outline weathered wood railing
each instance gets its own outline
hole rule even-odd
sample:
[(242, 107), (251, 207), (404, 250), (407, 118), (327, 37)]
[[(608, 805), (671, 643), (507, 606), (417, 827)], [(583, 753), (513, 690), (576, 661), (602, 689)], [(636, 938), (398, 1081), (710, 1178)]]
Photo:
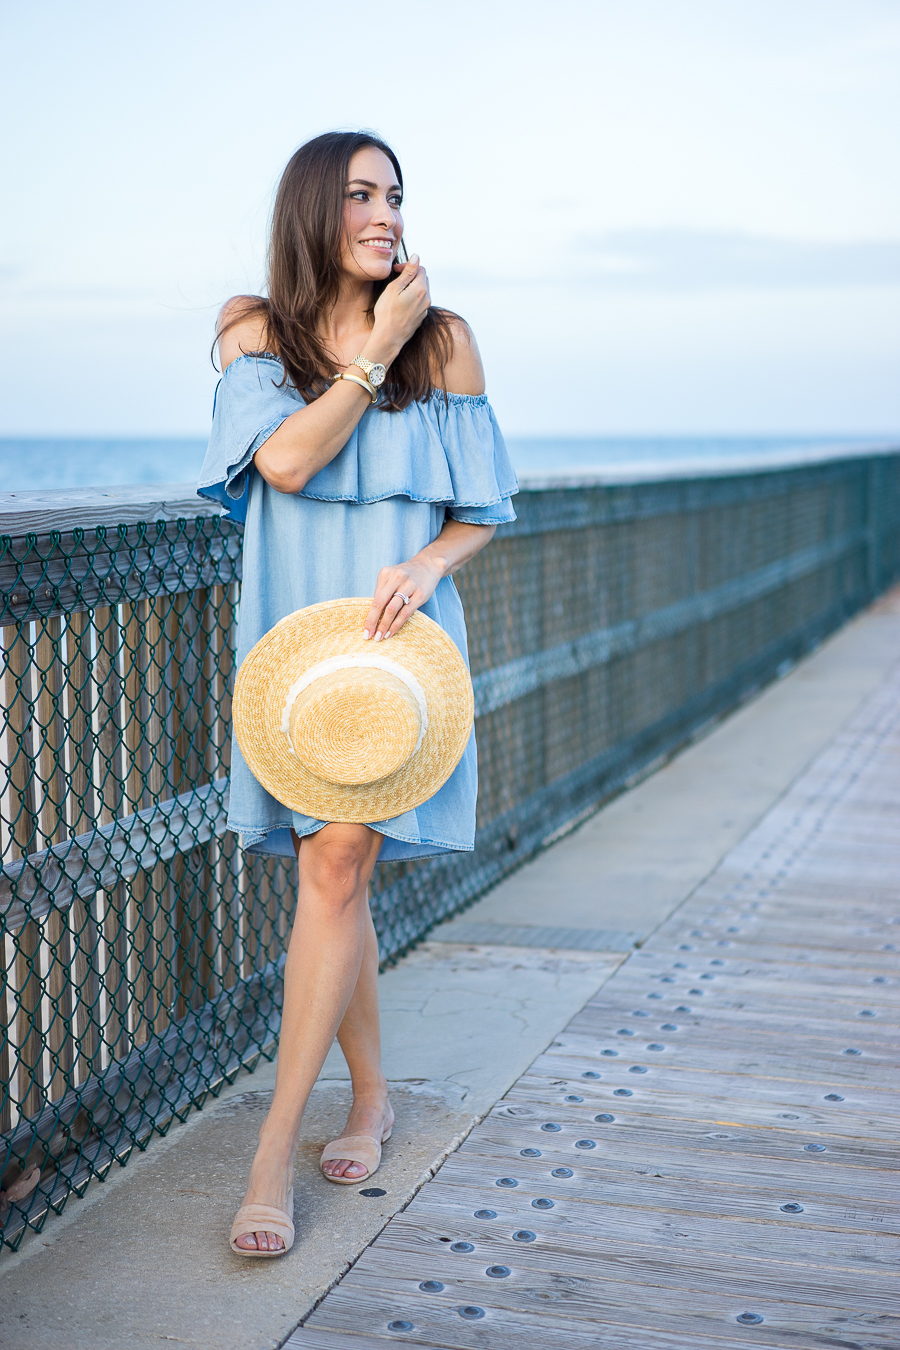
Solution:
[[(245, 860), (225, 828), (234, 637), (240, 578), (240, 531), (180, 484), (164, 489), (5, 494), (0, 502), (0, 623), (3, 657), (0, 727), (0, 932), (5, 981), (0, 1008), (0, 1132), (5, 1144), (4, 1183), (40, 1164), (41, 1187), (6, 1214), (5, 1241), (12, 1246), (47, 1212), (255, 1059), (273, 1052), (278, 1025), (279, 973), (292, 905), (291, 869), (281, 860)], [(520, 517), (459, 578), (468, 616), (480, 759), (479, 829), (475, 853), (381, 868), (372, 905), (386, 957), (396, 953), (597, 806), (598, 802), (790, 663), (900, 574), (900, 452), (884, 451), (795, 466), (657, 480), (531, 485), (516, 499)]]

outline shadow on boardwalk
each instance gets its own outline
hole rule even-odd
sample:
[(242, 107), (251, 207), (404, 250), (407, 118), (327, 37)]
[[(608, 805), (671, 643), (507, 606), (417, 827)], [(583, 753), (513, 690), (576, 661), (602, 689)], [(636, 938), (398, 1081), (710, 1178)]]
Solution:
[(372, 1350), (391, 1342), (436, 1347), (588, 1348), (772, 1346), (866, 1348), (900, 1346), (900, 1297), (897, 1286), (900, 1216), (896, 1139), (900, 1094), (897, 1078), (900, 925), (898, 807), (900, 803), (900, 671), (895, 671), (787, 793), (673, 916), (614, 975), (366, 1252), (287, 1344), (293, 1350)]

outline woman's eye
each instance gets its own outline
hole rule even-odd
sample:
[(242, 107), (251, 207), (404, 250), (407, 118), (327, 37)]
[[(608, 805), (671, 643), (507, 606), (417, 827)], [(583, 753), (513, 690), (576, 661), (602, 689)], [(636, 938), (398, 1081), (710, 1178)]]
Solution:
[[(370, 194), (365, 190), (356, 190), (348, 194), (349, 199), (365, 202), (370, 201)], [(387, 199), (392, 209), (399, 210), (402, 205), (402, 198), (398, 196), (392, 196)]]

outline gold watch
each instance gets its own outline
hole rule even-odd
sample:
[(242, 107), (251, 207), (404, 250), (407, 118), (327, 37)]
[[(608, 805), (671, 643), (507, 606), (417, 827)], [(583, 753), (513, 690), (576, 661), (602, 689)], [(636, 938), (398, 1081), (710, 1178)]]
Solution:
[(383, 364), (371, 362), (360, 354), (353, 358), (350, 364), (359, 367), (363, 371), (371, 385), (377, 389), (383, 384), (386, 376), (386, 368)]

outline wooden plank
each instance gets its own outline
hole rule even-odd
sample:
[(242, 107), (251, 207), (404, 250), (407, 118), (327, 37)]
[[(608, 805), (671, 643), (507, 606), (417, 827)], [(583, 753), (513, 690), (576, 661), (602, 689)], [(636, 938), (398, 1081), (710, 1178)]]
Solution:
[[(737, 1046), (723, 1038), (711, 1045), (658, 1030), (657, 1036), (665, 1039), (618, 1041), (606, 1036), (600, 1043), (606, 1049), (612, 1044), (622, 1046), (616, 1059), (604, 1059), (601, 1048), (591, 1067), (602, 1073), (604, 1081), (619, 1087), (634, 1088), (633, 1078), (624, 1077), (637, 1066), (646, 1070), (641, 1086), (648, 1087), (662, 1071), (670, 1076), (685, 1072), (700, 1072), (774, 1080), (800, 1085), (805, 1083), (823, 1085), (825, 1091), (834, 1090), (834, 1085), (864, 1085), (874, 1091), (894, 1089), (897, 1082), (898, 1053), (893, 1047), (881, 1047), (869, 1040), (864, 1048), (850, 1033), (834, 1039), (828, 1052), (803, 1044), (782, 1043), (775, 1051), (768, 1039)], [(560, 1075), (554, 1056), (549, 1056), (546, 1071), (550, 1077)], [(650, 1046), (664, 1046), (664, 1050), (649, 1050)]]
[(34, 850), (38, 826), (32, 771), (32, 749), (29, 743), (33, 713), (33, 703), (30, 695), (31, 659), (29, 649), (30, 625), (6, 625), (1, 629), (3, 647), (2, 652), (0, 713), (5, 729), (4, 775), (8, 783), (8, 791), (2, 795), (3, 836), (0, 840), (4, 857), (21, 857)]
[[(322, 1330), (314, 1330), (301, 1326), (283, 1343), (282, 1350), (383, 1350), (388, 1341), (388, 1333), (383, 1337), (364, 1336), (354, 1333), (347, 1334)], [(407, 1335), (404, 1342), (415, 1344), (415, 1340)], [(396, 1343), (396, 1334), (390, 1334), (390, 1341)]]
[[(829, 1038), (793, 1037), (790, 1023), (780, 1033), (742, 1037), (739, 1044), (725, 1034), (714, 1035), (707, 1027), (684, 1027), (674, 1022), (644, 1031), (641, 1023), (622, 1026), (626, 1019), (619, 1017), (620, 1026), (611, 1034), (597, 1035), (595, 1055), (608, 1063), (594, 1062), (590, 1067), (614, 1073), (637, 1061), (652, 1069), (698, 1069), (727, 1073), (754, 1072), (760, 1076), (819, 1081), (837, 1076), (851, 1083), (863, 1073), (863, 1081), (876, 1088), (896, 1084), (899, 1053), (895, 1036), (883, 1044), (870, 1034), (860, 1034), (860, 1028), (876, 1025), (875, 1019), (838, 1029)], [(642, 1030), (627, 1039), (617, 1033), (637, 1026)], [(678, 1025), (678, 1031), (661, 1029)], [(616, 1054), (602, 1055), (604, 1049)], [(549, 1052), (551, 1063), (556, 1051)]]
[(72, 1067), (72, 1082), (76, 1085), (82, 1084), (94, 1073), (99, 1071), (99, 1061), (100, 1037), (95, 1012), (99, 997), (98, 949), (100, 938), (91, 907), (80, 900), (75, 900), (66, 914), (72, 960), (70, 1020), (75, 1055)]
[(122, 883), (120, 889), (126, 898), (123, 929), (123, 936), (126, 946), (125, 972), (127, 981), (127, 1011), (128, 1047), (142, 1045), (151, 1033), (151, 1024), (148, 1018), (148, 1004), (151, 1000), (151, 973), (154, 963), (151, 913), (154, 900), (148, 886), (148, 877), (146, 871), (137, 871), (135, 875)]
[[(788, 912), (795, 911), (798, 919), (818, 908), (833, 914), (842, 897), (855, 906), (890, 901), (893, 897), (889, 876), (871, 871), (865, 878), (858, 876), (856, 868), (843, 869), (835, 862), (828, 870), (794, 866), (789, 870), (782, 868), (761, 870), (752, 875), (740, 868), (717, 875), (715, 879), (704, 883), (694, 898), (695, 904), (704, 906), (707, 917), (714, 909), (722, 913), (726, 910), (748, 922), (748, 917), (764, 908), (780, 904)], [(700, 913), (692, 907), (692, 917)], [(679, 916), (680, 921), (687, 917), (686, 912)]]
[[(391, 1343), (466, 1350), (558, 1350), (637, 1350), (634, 1327), (618, 1327), (610, 1324), (586, 1326), (555, 1308), (548, 1314), (541, 1306), (523, 1313), (490, 1307), (482, 1321), (464, 1322), (456, 1310), (464, 1300), (434, 1302), (434, 1296), (418, 1299), (407, 1314), (415, 1319), (412, 1332), (388, 1332), (388, 1322), (404, 1317), (395, 1304), (385, 1299), (367, 1307), (367, 1299), (350, 1290), (342, 1320), (348, 1325), (342, 1330), (307, 1322), (285, 1343), (284, 1350), (377, 1350)], [(746, 1338), (691, 1335), (690, 1350), (749, 1350), (758, 1343), (750, 1328)], [(645, 1326), (639, 1328), (639, 1350), (685, 1350), (685, 1342), (680, 1336)], [(370, 1332), (360, 1332), (356, 1321), (363, 1320), (374, 1329)], [(765, 1345), (786, 1347), (793, 1342), (768, 1340)]]
[[(896, 1172), (888, 1167), (854, 1167), (826, 1162), (827, 1155), (808, 1155), (798, 1148), (796, 1157), (786, 1156), (777, 1160), (735, 1150), (731, 1154), (682, 1152), (657, 1145), (652, 1148), (617, 1141), (615, 1145), (606, 1143), (597, 1149), (594, 1161), (585, 1163), (574, 1149), (546, 1155), (555, 1163), (576, 1170), (586, 1188), (602, 1188), (615, 1177), (629, 1177), (634, 1186), (647, 1185), (652, 1192), (664, 1192), (669, 1181), (679, 1188), (689, 1184), (731, 1192), (739, 1188), (759, 1194), (767, 1192), (781, 1203), (790, 1203), (801, 1189), (813, 1194), (828, 1194), (846, 1201), (855, 1200), (871, 1205), (888, 1203), (895, 1196)], [(507, 1176), (516, 1179), (523, 1195), (530, 1189), (532, 1198), (554, 1193), (558, 1184), (546, 1167), (536, 1179), (522, 1159), (499, 1156), (486, 1144), (483, 1154), (473, 1147), (453, 1155), (452, 1163), (445, 1164), (450, 1180), (468, 1180), (478, 1191), (480, 1203), (487, 1206), (498, 1193), (497, 1180)], [(894, 1220), (895, 1227), (900, 1230), (900, 1221)]]
[[(707, 1120), (712, 1128), (716, 1123), (741, 1121), (777, 1129), (782, 1120), (796, 1119), (802, 1123), (797, 1128), (808, 1132), (807, 1139), (821, 1134), (823, 1143), (828, 1135), (846, 1137), (866, 1125), (863, 1137), (878, 1138), (877, 1121), (886, 1115), (866, 1116), (862, 1112), (842, 1113), (838, 1108), (846, 1105), (848, 1089), (841, 1093), (839, 1083), (837, 1094), (845, 1097), (844, 1103), (827, 1102), (825, 1088), (832, 1085), (819, 1084), (819, 1091), (790, 1092), (788, 1085), (721, 1075), (690, 1074), (685, 1071), (675, 1084), (658, 1082), (651, 1088), (631, 1087), (627, 1098), (617, 1096), (613, 1085), (607, 1085), (605, 1093), (594, 1098), (594, 1112), (610, 1112), (620, 1115), (624, 1112)], [(558, 1095), (540, 1090), (531, 1079), (512, 1088), (504, 1100), (511, 1106), (525, 1105), (541, 1111), (549, 1121), (564, 1121)], [(888, 1099), (889, 1107), (896, 1098), (893, 1093)]]
[[(804, 1188), (797, 1195), (789, 1184), (779, 1185), (780, 1176), (772, 1174), (766, 1189), (721, 1185), (714, 1181), (701, 1184), (679, 1183), (666, 1177), (664, 1188), (642, 1181), (653, 1172), (633, 1172), (624, 1169), (611, 1171), (596, 1179), (584, 1201), (606, 1216), (607, 1226), (631, 1221), (628, 1216), (649, 1215), (661, 1224), (672, 1218), (731, 1220), (738, 1224), (755, 1223), (783, 1228), (786, 1220), (779, 1207), (784, 1203), (803, 1203), (803, 1219), (813, 1226), (830, 1231), (863, 1234), (867, 1246), (883, 1236), (892, 1242), (896, 1235), (890, 1230), (897, 1227), (882, 1196), (872, 1201)], [(419, 1202), (439, 1206), (446, 1204), (468, 1214), (471, 1224), (478, 1209), (492, 1208), (516, 1227), (534, 1228), (535, 1214), (530, 1202), (546, 1193), (547, 1185), (542, 1183), (540, 1196), (518, 1189), (502, 1194), (494, 1187), (490, 1200), (485, 1202), (483, 1190), (473, 1197), (470, 1174), (443, 1172), (419, 1194)], [(546, 1184), (557, 1186), (557, 1178)], [(798, 1215), (789, 1221), (796, 1225)]]
[(676, 979), (686, 980), (706, 977), (716, 982), (743, 981), (748, 977), (801, 980), (814, 987), (820, 984), (833, 984), (835, 973), (851, 979), (855, 986), (878, 974), (897, 974), (897, 955), (874, 950), (864, 953), (843, 952), (836, 946), (830, 951), (812, 948), (751, 948), (748, 944), (737, 951), (707, 948), (702, 954), (695, 951), (675, 952), (682, 960), (674, 963), (671, 951), (658, 954), (647, 947), (637, 953), (635, 962), (629, 974), (632, 979), (660, 977), (674, 974)]
[[(870, 1207), (867, 1226), (855, 1227), (828, 1196), (816, 1197), (797, 1214), (784, 1214), (778, 1205), (738, 1216), (703, 1211), (688, 1190), (682, 1191), (683, 1208), (610, 1203), (593, 1197), (583, 1203), (558, 1206), (540, 1213), (539, 1224), (549, 1240), (556, 1241), (557, 1229), (570, 1243), (582, 1238), (590, 1245), (607, 1243), (612, 1233), (616, 1240), (715, 1253), (738, 1250), (773, 1261), (826, 1263), (841, 1269), (863, 1265), (867, 1269), (883, 1269), (895, 1276), (900, 1265), (900, 1235), (883, 1232), (883, 1209)], [(528, 1196), (509, 1195), (500, 1203), (502, 1212), (495, 1221), (475, 1220), (467, 1188), (448, 1183), (419, 1192), (409, 1210), (442, 1235), (476, 1234), (489, 1243), (498, 1224), (509, 1233), (538, 1222)]]
[[(802, 975), (799, 967), (816, 969), (819, 965), (867, 976), (897, 972), (897, 953), (890, 954), (883, 952), (884, 943), (893, 936), (900, 936), (892, 926), (884, 925), (880, 932), (867, 936), (847, 934), (845, 924), (843, 936), (836, 924), (823, 933), (825, 926), (818, 918), (814, 924), (819, 931), (819, 945), (812, 940), (805, 944), (796, 940), (800, 936), (793, 927), (789, 931), (790, 941), (774, 941), (770, 926), (766, 925), (766, 945), (749, 941), (733, 942), (727, 949), (711, 943), (701, 944), (695, 940), (692, 945), (700, 950), (687, 955), (685, 961), (688, 971), (698, 975), (708, 971), (713, 960), (724, 962), (723, 974), (733, 976), (755, 967), (767, 969), (771, 964), (788, 967)], [(658, 974), (671, 974), (671, 951), (657, 955), (654, 949), (645, 947), (637, 955), (644, 959), (658, 957)], [(841, 936), (847, 944), (843, 950), (840, 946)]]
[(94, 530), (100, 525), (107, 527), (144, 521), (175, 520), (185, 517), (221, 515), (221, 509), (217, 504), (197, 496), (195, 484), (182, 482), (153, 485), (28, 490), (15, 492), (0, 492), (0, 532), (21, 539), (28, 533), (42, 534), (79, 528)]
[[(785, 953), (803, 954), (807, 960), (831, 963), (838, 961), (842, 951), (847, 954), (849, 967), (876, 965), (879, 974), (883, 962), (894, 965), (895, 974), (900, 942), (900, 932), (895, 925), (872, 923), (867, 915), (860, 914), (851, 927), (846, 913), (839, 924), (820, 912), (810, 916), (810, 923), (780, 923), (767, 915), (765, 927), (766, 946), (762, 945), (752, 932), (745, 937), (716, 938), (703, 945), (706, 956), (755, 961), (785, 959)], [(893, 951), (893, 959), (885, 953)]]
[(93, 667), (94, 696), (91, 703), (95, 711), (97, 737), (95, 766), (96, 780), (96, 805), (95, 824), (102, 827), (113, 822), (120, 813), (124, 777), (120, 738), (122, 723), (122, 673), (120, 667), (121, 634), (117, 607), (101, 606), (94, 611), (94, 626), (96, 637), (96, 651)]
[[(873, 986), (868, 971), (855, 972), (827, 967), (792, 967), (772, 963), (767, 967), (757, 966), (707, 982), (708, 987), (698, 984), (697, 975), (674, 970), (670, 967), (657, 972), (628, 970), (630, 962), (626, 962), (623, 971), (624, 978), (616, 988), (623, 998), (657, 988), (670, 990), (689, 1003), (695, 998), (712, 1001), (719, 997), (729, 999), (761, 994), (769, 999), (784, 992), (798, 1001), (834, 999), (845, 1001), (858, 1001), (864, 991), (867, 999), (893, 1006), (896, 1000), (896, 990), (889, 986)], [(662, 975), (672, 976), (674, 983), (670, 986), (662, 986), (659, 982)], [(891, 967), (872, 968), (871, 974), (886, 973)]]
[[(446, 1282), (480, 1279), (486, 1294), (497, 1286), (484, 1279), (485, 1265), (500, 1263), (529, 1278), (561, 1271), (602, 1291), (604, 1282), (639, 1281), (642, 1292), (651, 1288), (669, 1292), (678, 1301), (695, 1295), (733, 1298), (782, 1298), (786, 1304), (809, 1304), (876, 1314), (892, 1304), (896, 1311), (896, 1329), (900, 1331), (900, 1275), (895, 1267), (865, 1268), (857, 1264), (851, 1268), (822, 1263), (816, 1259), (816, 1233), (806, 1232), (803, 1255), (795, 1251), (794, 1259), (786, 1261), (752, 1253), (740, 1246), (742, 1270), (737, 1274), (730, 1262), (711, 1263), (708, 1254), (685, 1245), (624, 1242), (617, 1232), (592, 1224), (586, 1233), (576, 1228), (587, 1206), (570, 1205), (573, 1224), (569, 1229), (544, 1225), (539, 1218), (531, 1221), (538, 1240), (527, 1243), (516, 1242), (509, 1231), (496, 1226), (478, 1242), (474, 1232), (467, 1238), (473, 1252), (452, 1254), (443, 1228), (411, 1206), (385, 1229), (372, 1256), (364, 1256), (356, 1267), (360, 1283), (380, 1274), (402, 1279), (420, 1271), (419, 1279), (433, 1278)], [(496, 1283), (505, 1293), (516, 1287), (504, 1279)], [(351, 1286), (359, 1281), (351, 1276)]]
[[(836, 1074), (850, 1085), (857, 1080), (860, 1060), (870, 1067), (860, 1085), (880, 1092), (897, 1083), (895, 1067), (900, 1056), (900, 1045), (893, 1038), (886, 1046), (879, 1043), (877, 1019), (834, 1029), (829, 1037), (806, 1035), (792, 1027), (745, 1034), (739, 1018), (723, 1028), (711, 1021), (703, 1025), (680, 1021), (658, 1023), (638, 1037), (617, 1040), (610, 1046), (611, 1036), (592, 1041), (582, 1033), (567, 1033), (565, 1040), (556, 1043), (530, 1068), (536, 1078), (580, 1078), (589, 1089), (593, 1080), (611, 1081), (608, 1076), (638, 1063), (652, 1072), (677, 1066), (681, 1070), (713, 1067), (716, 1072), (745, 1071), (729, 1065), (740, 1058), (750, 1067), (758, 1059), (757, 1076), (788, 1077), (797, 1082), (808, 1081), (810, 1067), (821, 1064), (823, 1073), (811, 1076), (832, 1079)], [(888, 1074), (883, 1078), (872, 1065), (887, 1060)], [(743, 1039), (743, 1055), (734, 1047), (737, 1038)], [(846, 1048), (859, 1049), (861, 1055), (845, 1055)]]
[[(724, 1026), (733, 1015), (753, 1017), (764, 1016), (780, 1018), (785, 1027), (801, 1027), (818, 1021), (846, 1029), (852, 1027), (860, 1031), (865, 1030), (866, 1020), (860, 1018), (861, 1009), (872, 1006), (866, 995), (879, 987), (873, 985), (852, 1000), (829, 999), (825, 1001), (800, 999), (779, 991), (777, 1002), (770, 997), (743, 994), (734, 998), (719, 996), (714, 1002), (707, 999), (688, 998), (686, 1004), (683, 996), (667, 988), (662, 999), (650, 999), (647, 993), (617, 998), (616, 1005), (628, 1020), (638, 1008), (658, 1017), (659, 1022), (674, 1022), (680, 1026), (709, 1026), (721, 1019)], [(613, 1008), (611, 1002), (604, 1005), (598, 1001), (589, 1009), (577, 1015), (579, 1024), (583, 1014), (594, 1015), (604, 1007)], [(566, 1034), (577, 1034), (573, 1020)], [(585, 1024), (586, 1033), (593, 1035), (593, 1026)]]
[(57, 617), (36, 624), (38, 635), (35, 650), (33, 678), (36, 684), (34, 733), (36, 743), (35, 766), (38, 783), (36, 794), (39, 801), (39, 824), (42, 843), (47, 846), (61, 842), (66, 836), (66, 801), (68, 790), (65, 757), (65, 746), (68, 733), (64, 702), (65, 671), (62, 656), (62, 621)]
[(0, 914), (11, 929), (19, 927), (28, 914), (41, 918), (53, 908), (66, 909), (76, 896), (87, 899), (101, 888), (114, 885), (119, 877), (127, 878), (181, 853), (219, 833), (224, 833), (228, 801), (228, 780), (219, 780), (114, 821), (86, 834), (0, 869)]
[[(310, 1327), (341, 1330), (357, 1327), (367, 1330), (407, 1314), (424, 1344), (443, 1346), (525, 1347), (622, 1345), (630, 1350), (647, 1345), (648, 1331), (681, 1337), (681, 1347), (700, 1345), (698, 1338), (719, 1338), (720, 1346), (747, 1346), (752, 1342), (736, 1318), (749, 1310), (763, 1317), (763, 1324), (752, 1328), (754, 1345), (779, 1346), (855, 1347), (859, 1350), (895, 1350), (900, 1332), (900, 1316), (881, 1311), (874, 1327), (871, 1316), (846, 1306), (806, 1305), (739, 1291), (706, 1294), (674, 1288), (584, 1277), (559, 1268), (534, 1270), (529, 1259), (516, 1252), (517, 1262), (526, 1268), (520, 1279), (488, 1280), (483, 1273), (457, 1276), (440, 1294), (428, 1295), (418, 1292), (416, 1280), (380, 1272), (369, 1277), (372, 1246), (310, 1318)], [(456, 1310), (465, 1305), (483, 1308), (486, 1316), (468, 1327)], [(618, 1332), (619, 1341), (600, 1340), (608, 1327)], [(423, 1278), (441, 1278), (429, 1270)]]
[(143, 634), (144, 622), (144, 606), (139, 602), (122, 605), (121, 615), (122, 637), (122, 700), (121, 705), (122, 731), (122, 744), (124, 752), (124, 796), (121, 814), (134, 814), (148, 805), (145, 783), (148, 761), (142, 703), (144, 652)]
[(36, 547), (20, 546), (0, 555), (0, 597), (7, 619), (29, 621), (63, 617), (104, 606), (113, 607), (151, 597), (167, 597), (212, 583), (240, 578), (241, 529), (232, 524), (204, 529), (200, 521), (186, 531), (174, 524), (158, 538), (154, 529), (134, 528), (107, 534), (101, 541), (92, 531), (86, 537), (38, 538)]
[[(780, 1000), (775, 1008), (770, 1001), (749, 1006), (742, 1001), (737, 1007), (724, 1006), (720, 1001), (713, 1011), (695, 1001), (691, 1006), (691, 1012), (674, 1014), (674, 1009), (657, 1001), (624, 1003), (619, 1014), (625, 1016), (622, 1025), (639, 1026), (631, 1018), (640, 1013), (640, 1023), (655, 1035), (665, 1028), (669, 1035), (684, 1035), (695, 1030), (701, 1033), (705, 1042), (714, 1043), (717, 1037), (745, 1036), (752, 1038), (790, 1035), (792, 1039), (813, 1041), (820, 1044), (851, 1033), (862, 1044), (896, 1044), (900, 1039), (900, 1030), (893, 1019), (863, 1017), (859, 1006), (849, 1010), (843, 1005), (838, 1009), (830, 1002), (823, 1008), (812, 1008), (807, 1004), (800, 1006)], [(552, 1045), (568, 1054), (582, 1053), (596, 1055), (597, 1042), (595, 1036), (567, 1030), (559, 1035)]]
[[(630, 1099), (619, 1098), (613, 1103), (603, 1103), (603, 1111), (588, 1110), (586, 1117), (573, 1115), (574, 1108), (560, 1104), (544, 1106), (524, 1093), (507, 1099), (484, 1119), (478, 1130), (502, 1139), (517, 1139), (530, 1131), (529, 1140), (517, 1147), (540, 1147), (542, 1154), (562, 1138), (566, 1147), (584, 1135), (596, 1139), (625, 1130), (629, 1139), (642, 1139), (648, 1146), (665, 1145), (715, 1152), (722, 1149), (722, 1138), (743, 1143), (759, 1156), (784, 1157), (797, 1142), (804, 1143), (811, 1137), (819, 1137), (825, 1144), (831, 1138), (865, 1142), (866, 1151), (874, 1140), (891, 1141), (891, 1129), (896, 1130), (896, 1114), (890, 1112), (882, 1118), (885, 1128), (883, 1134), (869, 1133), (870, 1118), (856, 1110), (842, 1111), (843, 1103), (820, 1103), (820, 1108), (788, 1116), (748, 1104), (742, 1112), (743, 1121), (726, 1123), (711, 1118), (716, 1114), (695, 1100), (694, 1115), (672, 1114)], [(539, 1129), (548, 1120), (561, 1127), (559, 1134)]]
[(67, 803), (69, 836), (76, 836), (92, 828), (94, 814), (93, 777), (94, 738), (92, 714), (94, 689), (91, 678), (93, 629), (88, 613), (80, 612), (69, 617), (66, 624), (67, 670), (66, 694), (68, 718), (69, 789)]
[(72, 984), (72, 949), (66, 915), (53, 909), (43, 925), (42, 962), (45, 993), (42, 1002), (42, 1034), (47, 1050), (47, 1085), (46, 1100), (53, 1102), (62, 1098), (71, 1083), (71, 1072), (76, 1054), (72, 1016), (77, 996)]
[[(703, 1075), (690, 1082), (681, 1074), (671, 1079), (658, 1069), (652, 1091), (641, 1092), (629, 1077), (630, 1097), (616, 1096), (615, 1083), (600, 1083), (605, 1092), (598, 1096), (598, 1083), (586, 1083), (579, 1073), (564, 1077), (558, 1074), (559, 1061), (544, 1065), (544, 1056), (524, 1080), (515, 1085), (492, 1115), (512, 1114), (535, 1115), (539, 1113), (560, 1123), (577, 1117), (563, 1099), (570, 1094), (582, 1095), (590, 1107), (590, 1119), (594, 1112), (614, 1110), (618, 1119), (625, 1113), (643, 1115), (650, 1119), (701, 1119), (709, 1123), (724, 1114), (742, 1115), (748, 1128), (781, 1129), (785, 1120), (802, 1120), (802, 1128), (818, 1133), (892, 1139), (896, 1134), (899, 1093), (829, 1080), (829, 1092), (822, 1090), (825, 1085), (783, 1081), (775, 1100), (760, 1099), (754, 1080), (736, 1080), (723, 1091), (720, 1084)], [(604, 1069), (606, 1061), (578, 1059), (577, 1064), (590, 1063)], [(539, 1072), (552, 1066), (556, 1071), (551, 1075)], [(650, 1075), (633, 1075), (641, 1081)]]
[[(601, 1049), (590, 1067), (603, 1076), (586, 1090), (597, 1100), (609, 1100), (611, 1092), (644, 1100), (650, 1091), (698, 1092), (710, 1102), (733, 1094), (735, 1100), (753, 1099), (754, 1093), (774, 1106), (797, 1100), (808, 1102), (833, 1102), (830, 1093), (846, 1096), (842, 1089), (856, 1088), (873, 1094), (874, 1103), (881, 1099), (889, 1109), (896, 1103), (896, 1075), (891, 1074), (891, 1060), (867, 1054), (846, 1054), (835, 1048), (834, 1060), (804, 1077), (802, 1065), (782, 1064), (773, 1057), (768, 1066), (757, 1059), (755, 1068), (736, 1064), (712, 1050), (705, 1055), (702, 1044), (694, 1047), (694, 1063), (686, 1051), (680, 1063), (674, 1051), (653, 1054), (646, 1045), (635, 1045), (632, 1054), (622, 1049), (616, 1058), (605, 1058)], [(550, 1060), (547, 1065), (538, 1065), (534, 1083), (543, 1096), (549, 1089), (546, 1085), (566, 1076), (560, 1061)], [(847, 1036), (843, 1044), (848, 1051), (858, 1049)], [(604, 1049), (609, 1048), (611, 1036), (599, 1041)], [(869, 1074), (859, 1067), (864, 1061), (871, 1066)], [(652, 1041), (649, 1045), (664, 1045), (664, 1041)], [(646, 1069), (646, 1073), (630, 1072), (634, 1069)]]

